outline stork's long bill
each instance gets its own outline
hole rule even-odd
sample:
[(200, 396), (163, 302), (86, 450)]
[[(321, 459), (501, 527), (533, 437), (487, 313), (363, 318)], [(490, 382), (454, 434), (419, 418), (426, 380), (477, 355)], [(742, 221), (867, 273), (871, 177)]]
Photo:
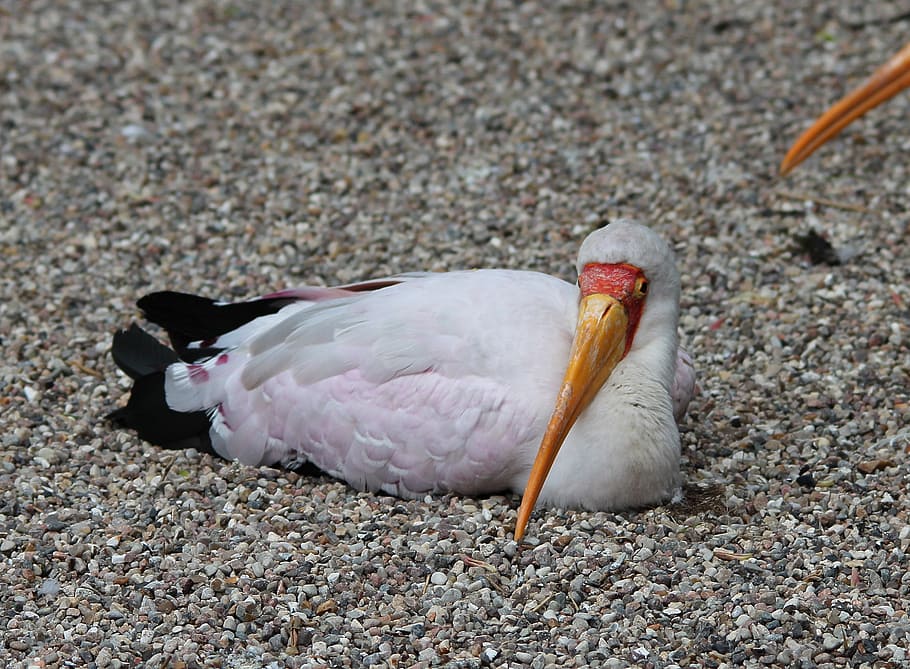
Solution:
[(593, 263), (585, 266), (579, 276), (580, 302), (575, 334), (565, 375), (551, 416), (534, 462), (518, 513), (515, 534), (516, 542), (522, 538), (529, 518), (549, 472), (563, 443), (576, 420), (599, 391), (617, 365), (631, 348), (647, 295), (648, 281), (641, 269), (627, 264), (605, 264)]
[(780, 166), (780, 175), (785, 175), (806, 159), (817, 149), (831, 139), (852, 122), (872, 109), (886, 101), (910, 85), (910, 44), (908, 44), (874, 73), (868, 81), (848, 94), (830, 108), (805, 132), (793, 144)]

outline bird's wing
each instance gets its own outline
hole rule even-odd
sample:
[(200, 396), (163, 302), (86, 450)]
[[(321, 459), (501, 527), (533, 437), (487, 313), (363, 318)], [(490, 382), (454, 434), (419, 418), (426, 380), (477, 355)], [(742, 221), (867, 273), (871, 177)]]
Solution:
[(243, 372), (242, 380), (246, 390), (253, 390), (270, 378), (283, 372), (291, 372), (298, 384), (307, 385), (356, 369), (366, 380), (379, 384), (397, 376), (422, 372), (463, 357), (471, 334), (470, 328), (447, 328), (447, 323), (439, 322), (436, 306), (424, 299), (429, 296), (425, 290), (387, 290), (378, 301), (371, 295), (355, 295), (312, 305), (291, 314), (248, 340), (249, 361)]
[[(252, 337), (287, 318), (290, 314), (310, 307), (317, 303), (330, 303), (341, 299), (382, 289), (423, 278), (431, 273), (415, 272), (396, 275), (388, 278), (371, 280), (334, 287), (303, 286), (274, 292), (246, 302), (231, 304), (189, 296), (194, 300), (186, 309), (190, 311), (190, 316), (198, 320), (203, 318), (209, 322), (225, 319), (217, 316), (218, 311), (240, 310), (244, 313), (256, 314), (241, 323), (235, 323), (209, 336), (201, 336), (188, 344), (188, 349), (222, 349), (240, 347)], [(165, 326), (171, 332), (169, 324), (142, 308), (150, 319)], [(265, 309), (260, 308), (260, 313), (256, 313), (256, 305), (265, 305)], [(208, 313), (200, 313), (200, 307), (205, 308)], [(156, 314), (166, 319), (170, 315)], [(277, 304), (276, 308), (268, 307)]]
[(671, 398), (673, 405), (673, 413), (677, 423), (681, 422), (687, 410), (688, 406), (696, 391), (696, 373), (692, 357), (684, 348), (678, 347), (676, 371), (671, 391)]
[[(555, 396), (571, 342), (572, 306), (578, 299), (573, 287), (543, 274), (477, 270), (414, 278), (382, 290), (294, 304), (267, 318), (259, 329), (249, 323), (246, 341), (200, 365), (178, 364), (168, 369), (166, 388), (168, 404), (181, 411), (209, 409), (213, 416), (212, 444), (223, 456), (252, 464), (307, 460), (355, 485), (408, 496), (432, 489), (495, 490), (498, 479), (488, 472), (502, 469), (502, 482), (509, 481), (513, 470), (529, 463), (508, 461), (516, 446), (535, 441)], [(485, 471), (484, 482), (469, 480)]]

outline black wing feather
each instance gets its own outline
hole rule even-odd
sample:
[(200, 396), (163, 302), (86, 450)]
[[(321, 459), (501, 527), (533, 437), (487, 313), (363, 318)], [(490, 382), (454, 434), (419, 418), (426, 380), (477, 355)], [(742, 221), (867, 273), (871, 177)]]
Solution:
[[(238, 303), (221, 303), (211, 299), (191, 294), (172, 291), (162, 291), (145, 295), (137, 303), (147, 319), (163, 327), (167, 332), (171, 342), (181, 359), (192, 362), (203, 356), (199, 354), (210, 355), (218, 351), (205, 344), (224, 334), (230, 332), (259, 317), (275, 313), (284, 306), (296, 300), (292, 298), (264, 298)], [(202, 342), (202, 349), (186, 349), (190, 342)]]

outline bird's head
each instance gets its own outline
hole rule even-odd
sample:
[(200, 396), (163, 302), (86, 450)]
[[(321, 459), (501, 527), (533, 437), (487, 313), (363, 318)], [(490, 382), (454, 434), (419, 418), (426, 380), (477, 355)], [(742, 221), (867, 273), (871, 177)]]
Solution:
[(648, 330), (672, 328), (674, 334), (678, 317), (680, 282), (671, 249), (659, 236), (648, 228), (628, 220), (619, 220), (590, 234), (583, 243), (579, 252), (578, 263), (580, 301), (575, 334), (563, 383), (533, 466), (518, 515), (515, 538), (521, 540), (528, 519), (558, 452), (576, 420), (597, 394), (622, 359), (654, 334)]

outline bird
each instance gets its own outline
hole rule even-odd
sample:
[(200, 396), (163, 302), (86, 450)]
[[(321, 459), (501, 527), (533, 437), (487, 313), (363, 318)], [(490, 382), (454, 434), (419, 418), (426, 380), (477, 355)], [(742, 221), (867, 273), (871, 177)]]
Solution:
[(824, 144), (855, 120), (910, 86), (910, 42), (874, 72), (868, 80), (838, 101), (813, 123), (793, 144), (780, 165), (779, 171), (782, 176), (786, 175)]
[(670, 246), (651, 228), (622, 218), (588, 234), (578, 252), (576, 285), (540, 272), (497, 269), (405, 274), (337, 287), (291, 288), (243, 302), (229, 303), (174, 291), (151, 292), (136, 303), (147, 319), (167, 331), (170, 348), (134, 323), (113, 335), (112, 359), (134, 381), (127, 403), (109, 416), (153, 444), (175, 449), (195, 447), (250, 466), (314, 467), (357, 488), (409, 499), (444, 492), (473, 496), (511, 491), (523, 495), (514, 534), (521, 541), (534, 505), (617, 510), (658, 506), (678, 495), (681, 487), (679, 424), (696, 389), (693, 359), (678, 345), (680, 278)]

